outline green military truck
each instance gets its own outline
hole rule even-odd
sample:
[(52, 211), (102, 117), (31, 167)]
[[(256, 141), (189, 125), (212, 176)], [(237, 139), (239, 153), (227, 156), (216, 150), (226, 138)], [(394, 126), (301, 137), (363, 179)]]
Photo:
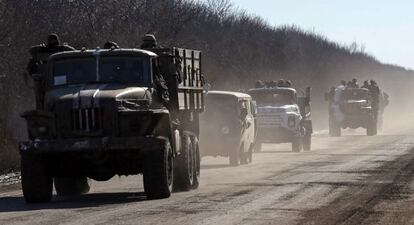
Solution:
[[(37, 98), (40, 102), (34, 110), (27, 112), (23, 115), (27, 122), (29, 141), (20, 143), (22, 187), (25, 200), (30, 203), (51, 201), (53, 182), (58, 196), (78, 195), (87, 192), (89, 188), (88, 179), (106, 181), (116, 175), (126, 175), (143, 174), (144, 189), (148, 199), (168, 198), (173, 190), (185, 191), (198, 187), (200, 172), (200, 157), (198, 145), (199, 127), (199, 115), (204, 109), (201, 51), (176, 48), (128, 49), (94, 49), (56, 53), (47, 58), (40, 59), (48, 63), (39, 63), (39, 74), (31, 74), (40, 86), (36, 92)], [(46, 56), (39, 54), (39, 58)]]

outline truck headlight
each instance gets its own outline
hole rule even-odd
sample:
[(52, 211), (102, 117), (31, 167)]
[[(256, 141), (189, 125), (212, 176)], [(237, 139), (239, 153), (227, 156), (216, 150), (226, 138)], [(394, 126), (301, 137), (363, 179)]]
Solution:
[(231, 129), (227, 126), (225, 126), (221, 128), (221, 132), (224, 134), (229, 134), (230, 130)]
[(290, 116), (288, 119), (288, 126), (292, 128), (296, 126), (296, 118), (294, 116)]

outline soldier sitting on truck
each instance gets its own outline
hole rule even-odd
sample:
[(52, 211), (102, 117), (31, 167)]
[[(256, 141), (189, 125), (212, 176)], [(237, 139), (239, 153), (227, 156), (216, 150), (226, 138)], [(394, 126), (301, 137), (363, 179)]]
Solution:
[[(43, 76), (45, 72), (46, 68), (47, 60), (49, 56), (55, 53), (67, 51), (71, 51), (76, 50), (70, 46), (65, 44), (61, 45), (59, 38), (57, 34), (49, 34), (47, 45), (43, 44), (31, 47), (29, 51), (32, 57), (29, 62), (26, 68), (27, 72), (33, 79), (35, 83), (34, 87), (35, 91), (36, 99), (36, 104), (39, 108), (43, 102)], [(33, 76), (36, 75), (37, 77)]]
[(264, 88), (265, 86), (264, 82), (261, 80), (257, 80), (255, 84), (255, 87), (258, 88)]
[(369, 84), (368, 80), (365, 80), (362, 87), (360, 88), (364, 88), (368, 89), (369, 88)]
[(106, 49), (119, 49), (119, 45), (115, 42), (111, 41), (109, 41), (105, 43), (103, 48)]
[(152, 34), (147, 34), (142, 38), (142, 42), (143, 42), (140, 47), (142, 49), (146, 49), (157, 48), (157, 47), (159, 48), (157, 41), (154, 35)]
[(47, 63), (45, 59), (41, 59), (37, 58), (37, 54), (40, 53), (46, 53), (49, 55), (60, 52), (67, 51), (71, 51), (75, 50), (74, 48), (70, 46), (65, 44), (61, 45), (59, 38), (57, 34), (51, 34), (48, 36), (48, 40), (47, 45), (43, 44), (38, 45), (34, 46), (30, 49), (30, 53), (32, 57), (27, 67), (27, 71), (31, 74), (37, 73), (40, 72), (38, 66), (40, 64), (45, 64)]
[(350, 87), (353, 88), (359, 88), (359, 86), (358, 82), (356, 78), (353, 78), (351, 82), (350, 83)]

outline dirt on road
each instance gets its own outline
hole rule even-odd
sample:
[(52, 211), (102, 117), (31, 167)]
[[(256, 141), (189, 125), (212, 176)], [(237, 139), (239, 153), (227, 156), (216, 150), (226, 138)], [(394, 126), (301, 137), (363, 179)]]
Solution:
[(313, 140), (313, 148), (312, 152), (292, 153), (289, 145), (265, 145), (263, 151), (254, 155), (252, 164), (235, 167), (229, 167), (227, 158), (202, 158), (202, 182), (198, 190), (188, 192), (174, 193), (170, 199), (147, 201), (143, 192), (141, 176), (117, 177), (107, 182), (92, 182), (91, 193), (80, 197), (72, 198), (54, 198), (50, 204), (29, 205), (25, 204), (20, 190), (4, 190), (0, 192), (0, 224), (161, 224), (278, 224), (414, 224), (414, 175), (414, 132), (410, 130), (380, 133), (377, 137), (366, 137), (363, 132), (345, 132), (343, 137), (332, 138), (323, 133), (316, 135)]

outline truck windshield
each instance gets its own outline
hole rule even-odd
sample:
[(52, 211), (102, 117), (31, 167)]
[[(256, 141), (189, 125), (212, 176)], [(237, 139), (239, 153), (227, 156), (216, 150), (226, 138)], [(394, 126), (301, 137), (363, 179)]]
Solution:
[(206, 114), (213, 115), (215, 112), (227, 115), (231, 117), (237, 115), (238, 109), (237, 102), (236, 100), (232, 98), (227, 98), (226, 96), (214, 95), (210, 95), (207, 95), (205, 99), (206, 103)]
[(64, 59), (56, 61), (53, 66), (52, 80), (51, 81), (53, 86), (90, 83), (98, 82), (101, 83), (111, 83), (134, 84), (147, 85), (151, 82), (150, 71), (150, 61), (148, 58), (140, 57), (120, 57), (109, 56), (105, 57), (101, 57), (97, 58), (93, 57), (89, 57), (69, 59)]
[(257, 103), (258, 106), (279, 106), (295, 104), (295, 97), (293, 93), (289, 92), (257, 92), (253, 93), (249, 93)]

